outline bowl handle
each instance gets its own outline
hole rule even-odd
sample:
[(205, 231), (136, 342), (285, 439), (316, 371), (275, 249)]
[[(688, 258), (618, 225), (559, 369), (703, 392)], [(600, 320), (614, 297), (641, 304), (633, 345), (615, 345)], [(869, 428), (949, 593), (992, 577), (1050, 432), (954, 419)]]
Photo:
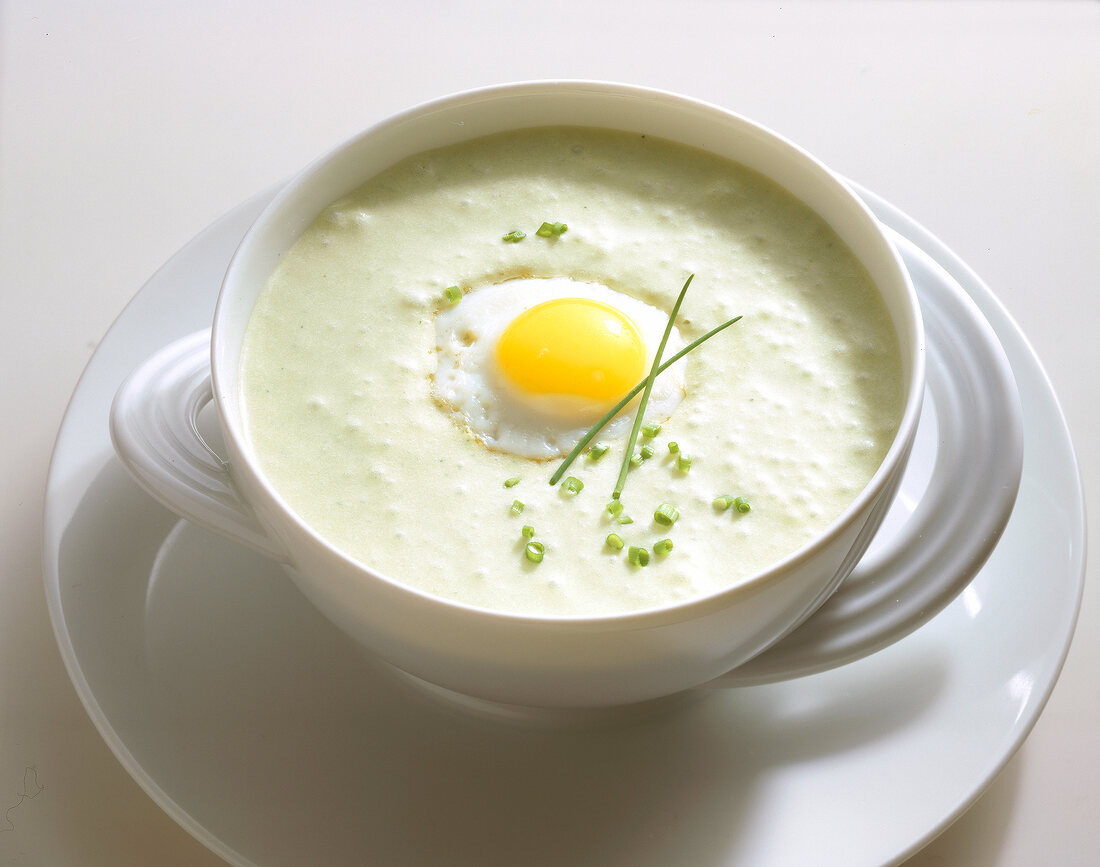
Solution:
[(169, 344), (134, 371), (123, 383), (115, 397), (110, 412), (110, 433), (116, 452), (138, 483), (153, 497), (184, 518), (238, 542), (280, 563), (290, 562), (284, 548), (267, 533), (236, 488), (225, 461), (208, 445), (201, 432), (198, 415), (212, 399), (210, 368), (210, 328)]
[[(891, 527), (891, 513), (871, 549), (832, 596), (803, 623), (765, 651), (707, 686), (740, 686), (771, 682), (816, 673), (862, 658), (897, 641), (932, 619), (967, 587), (993, 551), (1011, 516), (1023, 472), (1023, 421), (1019, 395), (1010, 365), (995, 333), (969, 296), (941, 266), (908, 240), (888, 230), (918, 290), (927, 336), (927, 380), (926, 403), (917, 440), (934, 441), (935, 459), (924, 491), (906, 475), (893, 510), (904, 514), (900, 527)], [(911, 460), (909, 474), (918, 471)]]

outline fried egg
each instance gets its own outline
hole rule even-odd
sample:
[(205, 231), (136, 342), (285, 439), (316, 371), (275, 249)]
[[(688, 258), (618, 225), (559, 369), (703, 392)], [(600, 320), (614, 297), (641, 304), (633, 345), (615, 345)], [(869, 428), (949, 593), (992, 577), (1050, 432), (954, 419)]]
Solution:
[[(436, 316), (436, 369), (433, 379), (433, 398), (465, 429), (491, 449), (534, 459), (551, 459), (566, 454), (587, 430), (647, 375), (668, 320), (668, 313), (601, 284), (556, 277), (552, 278), (519, 278), (471, 291)], [(669, 418), (684, 395), (682, 360), (657, 377), (646, 411), (646, 420), (663, 422)], [(600, 438), (625, 437), (632, 423), (637, 397), (601, 431)], [(662, 357), (668, 359), (685, 344), (674, 326)]]

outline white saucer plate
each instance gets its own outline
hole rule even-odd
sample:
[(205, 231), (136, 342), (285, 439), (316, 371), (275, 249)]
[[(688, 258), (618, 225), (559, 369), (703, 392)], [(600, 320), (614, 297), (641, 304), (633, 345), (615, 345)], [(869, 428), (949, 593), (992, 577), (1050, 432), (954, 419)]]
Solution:
[[(997, 549), (964, 593), (928, 624), (884, 651), (832, 671), (782, 683), (711, 691), (655, 715), (584, 727), (513, 725), (443, 705), (364, 657), (301, 597), (279, 566), (176, 518), (141, 491), (114, 457), (106, 429), (109, 404), (124, 375), (164, 344), (210, 324), (222, 273), (239, 239), (271, 195), (245, 203), (189, 243), (140, 291), (104, 338), (78, 384), (59, 434), (47, 487), (44, 579), (57, 640), (78, 694), (102, 736), (129, 773), (168, 814), (213, 851), (234, 865), (661, 865), (879, 865), (899, 862), (922, 847), (971, 805), (1021, 744), (1047, 701), (1065, 657), (1076, 620), (1084, 578), (1085, 524), (1080, 477), (1063, 416), (1040, 364), (1020, 331), (988, 288), (952, 253), (908, 217), (866, 191), (859, 191), (883, 222), (942, 266), (938, 278), (970, 296), (995, 330), (1014, 369), (1025, 416), (1024, 474), (1017, 505)], [(921, 484), (921, 459), (915, 460), (912, 485)]]

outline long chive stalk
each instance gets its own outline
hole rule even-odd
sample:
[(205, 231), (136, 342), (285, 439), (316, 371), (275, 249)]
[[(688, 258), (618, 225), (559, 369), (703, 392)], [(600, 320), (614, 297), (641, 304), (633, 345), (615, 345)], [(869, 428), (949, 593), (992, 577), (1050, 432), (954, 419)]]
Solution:
[[(572, 463), (582, 452), (588, 444), (616, 414), (620, 412), (645, 386), (649, 378), (642, 380), (623, 397), (620, 401), (589, 429), (566, 457), (550, 479), (550, 485), (556, 485)], [(657, 371), (658, 375), (704, 342), (740, 320), (743, 317), (739, 315), (712, 329), (689, 344), (661, 364)], [(630, 456), (631, 451), (625, 453)]]
[(680, 307), (694, 276), (690, 273), (671, 310), (661, 341), (657, 348), (639, 403), (630, 435), (626, 447), (624, 457), (617, 482), (612, 495), (613, 499), (618, 499), (624, 486), (637, 439), (643, 422), (643, 417), (662, 359), (664, 351)]

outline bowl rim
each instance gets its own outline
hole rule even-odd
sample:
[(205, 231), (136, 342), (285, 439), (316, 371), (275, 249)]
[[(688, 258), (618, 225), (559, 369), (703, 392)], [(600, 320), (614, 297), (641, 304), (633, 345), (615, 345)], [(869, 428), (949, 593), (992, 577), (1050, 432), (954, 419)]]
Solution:
[[(846, 181), (803, 147), (760, 123), (720, 105), (672, 91), (605, 80), (563, 78), (515, 81), (466, 89), (419, 102), (376, 121), (308, 162), (281, 188), (248, 229), (234, 253), (225, 274), (214, 313), (211, 341), (211, 377), (220, 426), (230, 454), (229, 470), (239, 486), (261, 494), (298, 538), (302, 537), (344, 567), (429, 605), (440, 606), (471, 618), (518, 624), (566, 625), (580, 630), (634, 629), (701, 618), (796, 572), (851, 526), (852, 521), (882, 494), (895, 474), (903, 470), (921, 412), (925, 389), (925, 332), (914, 285), (898, 251), (889, 240), (879, 220)], [(234, 284), (253, 245), (272, 221), (287, 220), (284, 212), (339, 155), (409, 121), (477, 102), (542, 94), (603, 98), (615, 96), (658, 103), (672, 102), (735, 123), (789, 152), (832, 184), (865, 223), (868, 232), (895, 272), (910, 315), (906, 324), (890, 315), (901, 345), (912, 344), (905, 403), (891, 445), (872, 477), (840, 514), (813, 539), (765, 569), (730, 586), (684, 600), (641, 609), (599, 614), (539, 614), (490, 609), (434, 594), (390, 576), (343, 552), (304, 521), (268, 480), (254, 458), (241, 412), (226, 412), (239, 406), (236, 369), (226, 372), (226, 330)], [(266, 528), (285, 542), (287, 528), (275, 527), (260, 517)], [(404, 158), (431, 148), (427, 147), (406, 151)], [(513, 129), (553, 123), (517, 124)], [(239, 365), (239, 345), (231, 360)], [(302, 229), (317, 216), (309, 213)], [(907, 324), (909, 335), (900, 333)]]

